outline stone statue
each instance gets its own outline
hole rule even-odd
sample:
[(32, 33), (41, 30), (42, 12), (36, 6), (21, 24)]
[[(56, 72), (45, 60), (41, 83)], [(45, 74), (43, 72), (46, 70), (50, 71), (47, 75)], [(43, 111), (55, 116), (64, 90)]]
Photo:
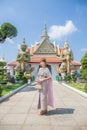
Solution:
[(69, 45), (66, 41), (64, 45), (64, 50), (61, 55), (61, 57), (62, 63), (60, 67), (62, 70), (62, 65), (64, 68), (64, 63), (65, 61), (66, 72), (69, 73), (70, 73), (70, 68), (71, 62), (73, 59), (73, 55), (72, 51), (69, 47)]
[(64, 73), (63, 72), (65, 73), (67, 71), (66, 68), (67, 67), (66, 64), (65, 60), (63, 60), (62, 63), (59, 68), (60, 73)]
[(67, 68), (65, 60), (62, 60), (62, 62), (60, 66), (56, 66), (56, 70), (61, 76), (62, 80), (64, 80), (64, 76), (66, 75), (67, 69), (65, 68)]
[(22, 45), (21, 43), (21, 48), (18, 53), (17, 55), (17, 59), (16, 60), (18, 63), (16, 67), (13, 69), (16, 71), (28, 72), (28, 74), (31, 70), (29, 63), (30, 59), (30, 53), (28, 49), (27, 50), (27, 46), (25, 42), (25, 40), (24, 38)]
[(71, 62), (73, 59), (73, 55), (72, 51), (69, 47), (69, 44), (66, 42), (65, 41), (64, 48), (64, 49), (60, 56), (60, 59), (62, 63), (61, 63), (60, 67), (58, 66), (56, 66), (56, 68), (57, 72), (61, 74), (61, 76), (62, 74), (64, 79), (64, 75), (67, 73), (70, 73), (71, 71), (71, 69), (70, 69), (72, 65), (71, 66)]

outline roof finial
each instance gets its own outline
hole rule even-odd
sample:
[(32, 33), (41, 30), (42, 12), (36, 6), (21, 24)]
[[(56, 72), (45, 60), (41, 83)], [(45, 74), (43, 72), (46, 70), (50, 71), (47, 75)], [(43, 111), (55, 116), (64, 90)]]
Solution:
[(46, 18), (44, 18), (44, 25), (46, 25)]
[(21, 46), (24, 45), (22, 46), (27, 46), (26, 41), (25, 43), (25, 38), (23, 38), (23, 42), (22, 42)]
[(47, 33), (46, 20), (44, 20), (44, 29), (43, 33), (41, 37), (44, 38), (49, 38), (48, 34)]
[(47, 34), (47, 30), (46, 23), (46, 19), (44, 19), (44, 33)]

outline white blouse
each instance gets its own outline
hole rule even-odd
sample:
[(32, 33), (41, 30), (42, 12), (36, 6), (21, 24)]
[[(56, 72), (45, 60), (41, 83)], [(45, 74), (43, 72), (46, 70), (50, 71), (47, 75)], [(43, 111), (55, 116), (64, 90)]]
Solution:
[(45, 68), (41, 67), (39, 70), (38, 75), (38, 77), (43, 78), (51, 77), (51, 74), (48, 68), (46, 66)]

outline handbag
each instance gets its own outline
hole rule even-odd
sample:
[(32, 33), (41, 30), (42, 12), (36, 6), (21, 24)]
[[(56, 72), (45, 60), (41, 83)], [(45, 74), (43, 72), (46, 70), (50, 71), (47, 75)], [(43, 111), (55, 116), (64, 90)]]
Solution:
[(36, 84), (35, 87), (37, 90), (42, 90), (43, 88), (44, 87), (40, 84)]

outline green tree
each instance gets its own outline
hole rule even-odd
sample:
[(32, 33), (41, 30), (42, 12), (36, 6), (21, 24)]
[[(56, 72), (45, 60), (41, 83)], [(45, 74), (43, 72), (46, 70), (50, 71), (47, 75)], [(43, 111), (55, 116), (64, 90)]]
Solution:
[(82, 68), (81, 69), (81, 73), (82, 79), (83, 77), (86, 81), (87, 79), (87, 51), (82, 58), (81, 61)]
[(0, 43), (3, 43), (6, 39), (7, 38), (12, 38), (17, 36), (17, 31), (16, 26), (15, 28), (12, 24), (8, 23), (5, 23), (1, 25), (0, 28)]
[(6, 75), (7, 71), (5, 68), (6, 64), (6, 62), (4, 61), (0, 61), (0, 83), (1, 83), (5, 82), (6, 84), (7, 79), (7, 75), (6, 77), (7, 73)]

